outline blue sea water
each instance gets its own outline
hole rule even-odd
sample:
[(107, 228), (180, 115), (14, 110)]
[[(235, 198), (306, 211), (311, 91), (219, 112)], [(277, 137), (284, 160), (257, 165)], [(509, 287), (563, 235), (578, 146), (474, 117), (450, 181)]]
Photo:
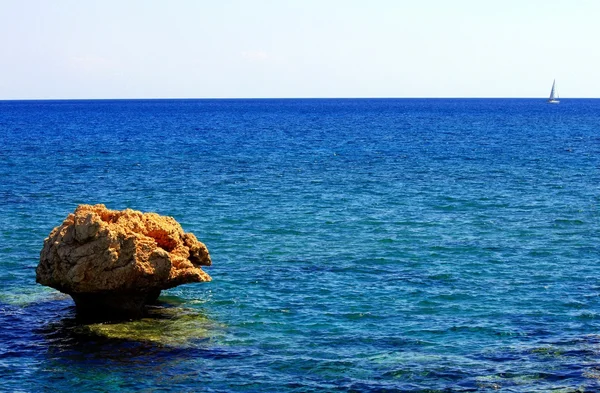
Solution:
[[(553, 106), (536, 99), (276, 99), (252, 100), (0, 101), (0, 391), (291, 392), (596, 392), (600, 386), (600, 100), (572, 99)], [(189, 284), (165, 292), (150, 317), (140, 321), (88, 325), (77, 318), (71, 298), (35, 283), (35, 270), (45, 236), (81, 203), (156, 212), (172, 216), (207, 245), (213, 259), (211, 283)]]

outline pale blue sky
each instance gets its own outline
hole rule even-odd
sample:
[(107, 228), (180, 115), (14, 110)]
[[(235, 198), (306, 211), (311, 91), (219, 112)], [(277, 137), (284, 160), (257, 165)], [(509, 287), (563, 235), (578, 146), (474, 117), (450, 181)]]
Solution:
[(135, 98), (339, 97), (544, 97), (548, 95), (552, 81), (556, 77), (561, 97), (600, 97), (600, 0), (363, 0), (209, 0), (0, 0), (0, 99)]

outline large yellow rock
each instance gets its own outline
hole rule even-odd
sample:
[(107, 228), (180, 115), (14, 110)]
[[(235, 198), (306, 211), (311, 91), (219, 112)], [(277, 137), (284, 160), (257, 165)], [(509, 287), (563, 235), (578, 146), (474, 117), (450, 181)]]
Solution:
[(79, 312), (137, 315), (141, 314), (143, 305), (156, 299), (161, 290), (187, 283), (210, 281), (210, 277), (199, 266), (211, 266), (211, 260), (208, 250), (192, 233), (185, 233), (175, 219), (153, 213), (144, 213), (128, 209), (121, 211), (108, 210), (103, 204), (93, 205), (81, 205), (50, 233), (40, 254), (40, 262), (36, 270), (36, 282), (52, 287), (73, 297)]

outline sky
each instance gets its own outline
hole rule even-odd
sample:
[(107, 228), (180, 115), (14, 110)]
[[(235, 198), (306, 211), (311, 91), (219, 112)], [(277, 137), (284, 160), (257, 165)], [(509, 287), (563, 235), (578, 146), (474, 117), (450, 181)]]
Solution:
[(548, 97), (554, 78), (561, 98), (600, 97), (600, 1), (596, 0), (173, 0), (0, 0), (0, 100), (25, 99), (182, 98), (393, 97)]

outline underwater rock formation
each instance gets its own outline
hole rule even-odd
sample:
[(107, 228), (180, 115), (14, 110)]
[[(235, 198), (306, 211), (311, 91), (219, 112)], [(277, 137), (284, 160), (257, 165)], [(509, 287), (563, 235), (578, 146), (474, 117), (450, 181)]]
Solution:
[(70, 295), (75, 302), (78, 314), (137, 317), (143, 315), (144, 305), (152, 302), (158, 298), (160, 291), (187, 283), (211, 281), (210, 276), (202, 270), (200, 266), (211, 266), (211, 259), (206, 246), (191, 233), (185, 233), (175, 219), (153, 213), (144, 213), (128, 209), (121, 211), (108, 210), (103, 204), (93, 205), (81, 205), (50, 233), (49, 237), (45, 239), (36, 273), (36, 281)]

